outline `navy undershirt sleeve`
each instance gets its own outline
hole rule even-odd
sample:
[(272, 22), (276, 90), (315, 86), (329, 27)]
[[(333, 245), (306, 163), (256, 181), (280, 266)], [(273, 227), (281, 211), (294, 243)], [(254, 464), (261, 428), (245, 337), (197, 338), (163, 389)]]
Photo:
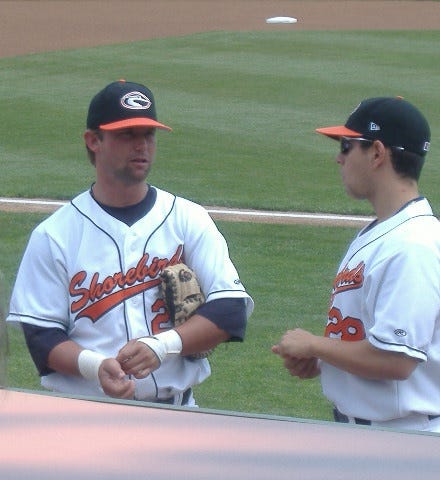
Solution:
[(247, 320), (245, 299), (241, 298), (223, 298), (208, 302), (200, 306), (196, 311), (196, 313), (206, 317), (221, 329), (229, 333), (231, 337), (229, 341), (243, 341), (245, 334)]
[(35, 326), (30, 324), (22, 323), (22, 327), (28, 349), (40, 376), (43, 376), (55, 372), (47, 366), (48, 358), (50, 351), (59, 344), (69, 340), (67, 333), (58, 328), (46, 328)]

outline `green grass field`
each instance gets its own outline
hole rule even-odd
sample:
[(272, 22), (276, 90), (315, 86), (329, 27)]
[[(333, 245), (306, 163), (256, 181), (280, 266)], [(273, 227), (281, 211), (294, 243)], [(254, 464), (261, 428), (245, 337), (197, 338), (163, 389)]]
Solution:
[[(1, 196), (69, 198), (88, 187), (95, 175), (86, 157), (82, 139), (88, 103), (95, 92), (114, 79), (123, 78), (148, 84), (155, 94), (159, 118), (175, 130), (171, 133), (158, 133), (158, 156), (149, 182), (206, 205), (361, 214), (372, 214), (369, 204), (348, 199), (341, 186), (335, 158), (337, 144), (313, 132), (316, 127), (342, 123), (361, 99), (372, 96), (401, 95), (421, 108), (431, 123), (432, 147), (421, 179), (421, 192), (430, 198), (436, 214), (440, 212), (439, 170), (440, 120), (437, 111), (440, 103), (438, 57), (439, 31), (351, 31), (341, 32), (293, 31), (289, 32), (216, 32), (126, 44), (0, 59), (0, 119), (4, 127), (0, 144)], [(292, 379), (269, 349), (289, 326), (299, 325), (320, 333), (324, 327), (330, 285), (338, 262), (354, 232), (354, 228), (270, 225), (218, 222), (230, 245), (231, 254), (256, 305), (244, 344), (221, 345), (212, 356), (213, 376), (197, 389), (197, 400), (202, 407), (323, 419), (329, 418), (330, 412), (317, 380), (302, 382)], [(8, 299), (17, 267), (30, 231), (46, 215), (0, 213), (0, 268), (4, 276), (4, 297)], [(19, 332), (9, 328), (10, 346), (8, 380), (10, 387), (39, 388), (38, 379)]]

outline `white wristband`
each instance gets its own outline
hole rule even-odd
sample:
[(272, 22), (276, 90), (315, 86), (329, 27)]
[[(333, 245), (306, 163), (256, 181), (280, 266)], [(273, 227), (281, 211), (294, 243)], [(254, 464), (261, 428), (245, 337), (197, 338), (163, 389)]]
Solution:
[(167, 355), (172, 354), (179, 354), (182, 350), (182, 341), (180, 336), (175, 329), (171, 329), (151, 337), (143, 337), (136, 340), (145, 344), (152, 349), (159, 359), (161, 363)]
[(86, 349), (81, 351), (78, 357), (78, 368), (81, 374), (85, 379), (99, 382), (99, 376), (98, 374), (101, 364), (106, 358), (105, 356), (99, 353)]

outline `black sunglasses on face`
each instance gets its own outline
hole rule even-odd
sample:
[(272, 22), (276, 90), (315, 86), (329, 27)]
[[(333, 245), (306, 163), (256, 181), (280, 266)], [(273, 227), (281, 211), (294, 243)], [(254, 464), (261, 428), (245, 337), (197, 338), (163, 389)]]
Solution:
[(341, 137), (340, 144), (340, 148), (341, 154), (345, 155), (349, 153), (353, 147), (353, 142), (356, 141), (363, 142), (367, 142), (371, 144), (374, 143), (372, 142), (374, 141), (363, 138), (354, 138), (356, 137), (351, 138), (345, 137)]

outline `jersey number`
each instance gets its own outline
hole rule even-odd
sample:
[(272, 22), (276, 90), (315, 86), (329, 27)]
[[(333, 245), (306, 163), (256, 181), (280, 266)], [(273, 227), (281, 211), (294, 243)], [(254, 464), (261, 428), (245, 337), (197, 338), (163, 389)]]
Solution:
[(156, 314), (151, 323), (152, 335), (155, 335), (163, 331), (168, 330), (172, 327), (166, 307), (163, 299), (157, 299), (152, 306), (152, 312)]
[(359, 341), (364, 339), (366, 337), (364, 327), (360, 320), (349, 316), (344, 318), (343, 317), (340, 310), (334, 307), (329, 311), (329, 320), (325, 330), (325, 337), (337, 337), (345, 341)]

